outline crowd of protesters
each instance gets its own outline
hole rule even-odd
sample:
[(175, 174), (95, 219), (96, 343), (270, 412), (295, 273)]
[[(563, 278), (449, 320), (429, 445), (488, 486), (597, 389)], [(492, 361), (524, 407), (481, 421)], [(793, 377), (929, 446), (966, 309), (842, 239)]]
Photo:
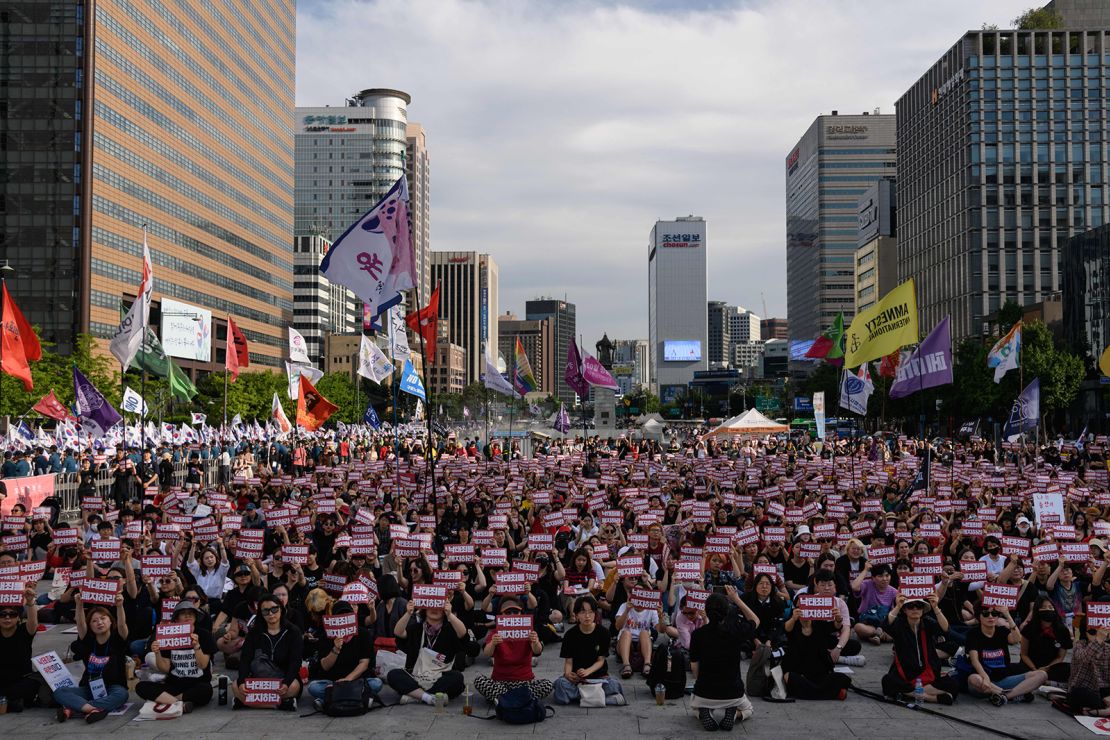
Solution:
[[(492, 703), (521, 686), (541, 702), (626, 705), (630, 680), (644, 680), (659, 701), (688, 693), (704, 730), (728, 730), (753, 715), (752, 697), (776, 700), (845, 700), (852, 685), (849, 667), (864, 665), (863, 642), (878, 646), (889, 665), (880, 689), (889, 698), (950, 704), (965, 696), (1000, 706), (1051, 690), (1054, 701), (1071, 713), (1110, 717), (1110, 579), (1106, 579), (1110, 505), (1104, 438), (1039, 448), (879, 435), (827, 445), (800, 435), (719, 441), (692, 434), (660, 442), (626, 440), (542, 440), (527, 459), (518, 447), (448, 435), (428, 447), (418, 434), (396, 438), (364, 431), (271, 444), (242, 441), (198, 447), (80, 453), (43, 449), (5, 452), (4, 478), (61, 471), (79, 474), (80, 516), (70, 520), (53, 498), (32, 507), (6, 501), (0, 552), (0, 614), (0, 691), (10, 712), (51, 705), (60, 721), (78, 716), (95, 723), (136, 695), (151, 717), (178, 717), (211, 704), (225, 673), (232, 707), (295, 710), (304, 696), (323, 711), (341, 687), (355, 684), (369, 702), (439, 705), (477, 695)], [(43, 621), (77, 625), (69, 657), (84, 664), (79, 683), (50, 690), (32, 666), (35, 635)], [(546, 650), (559, 650), (561, 674), (536, 675), (537, 658)], [(204, 459), (218, 461), (220, 483), (203, 485)], [(175, 486), (174, 463), (186, 463), (185, 483)], [(106, 470), (111, 480), (106, 497), (95, 482)]]

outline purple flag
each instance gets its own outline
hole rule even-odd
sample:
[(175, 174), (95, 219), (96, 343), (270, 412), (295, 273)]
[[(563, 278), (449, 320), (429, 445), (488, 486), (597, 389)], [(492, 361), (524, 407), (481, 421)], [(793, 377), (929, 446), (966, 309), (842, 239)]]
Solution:
[(619, 386), (615, 380), (598, 360), (587, 353), (584, 353), (582, 374), (584, 378), (589, 385), (615, 390), (619, 390)]
[(100, 391), (74, 366), (73, 371), (73, 378), (77, 412), (83, 431), (95, 437), (103, 437), (109, 429), (123, 419), (120, 415), (109, 403)]
[(950, 317), (945, 316), (913, 352), (903, 358), (897, 368), (895, 380), (890, 389), (890, 398), (895, 399), (902, 398), (925, 389), (952, 383), (953, 379), (950, 328)]
[(581, 358), (575, 341), (572, 337), (568, 346), (568, 352), (565, 369), (565, 380), (569, 387), (581, 398), (586, 398), (589, 393), (589, 384), (583, 376), (581, 366)]
[(561, 403), (560, 408), (554, 423), (554, 429), (565, 435), (571, 428), (569, 415), (566, 409), (565, 404)]

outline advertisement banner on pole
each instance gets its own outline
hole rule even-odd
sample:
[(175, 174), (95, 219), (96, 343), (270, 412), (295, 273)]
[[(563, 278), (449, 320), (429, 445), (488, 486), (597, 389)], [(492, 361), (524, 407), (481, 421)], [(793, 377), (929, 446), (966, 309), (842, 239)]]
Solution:
[(823, 391), (822, 392), (814, 392), (812, 402), (815, 422), (818, 439), (825, 440), (825, 395)]

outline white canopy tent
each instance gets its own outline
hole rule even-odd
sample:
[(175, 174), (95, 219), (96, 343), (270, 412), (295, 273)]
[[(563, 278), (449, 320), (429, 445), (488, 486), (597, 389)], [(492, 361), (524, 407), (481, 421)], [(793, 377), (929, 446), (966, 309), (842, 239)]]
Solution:
[(730, 418), (706, 434), (706, 437), (731, 436), (763, 436), (769, 434), (785, 432), (789, 431), (789, 426), (771, 420), (755, 409), (750, 409), (742, 414)]

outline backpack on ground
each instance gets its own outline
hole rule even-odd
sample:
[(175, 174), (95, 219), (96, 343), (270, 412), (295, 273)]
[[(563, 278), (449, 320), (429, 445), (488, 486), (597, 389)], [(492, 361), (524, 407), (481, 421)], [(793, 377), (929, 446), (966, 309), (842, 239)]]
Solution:
[(327, 687), (325, 693), (321, 710), (325, 714), (332, 717), (351, 717), (365, 715), (369, 710), (373, 697), (365, 680), (358, 679), (347, 681), (338, 681)]
[(675, 647), (668, 645), (661, 645), (656, 647), (652, 655), (651, 669), (646, 679), (649, 691), (654, 692), (656, 686), (661, 683), (664, 687), (666, 699), (674, 700), (682, 698), (685, 694), (687, 682), (687, 662), (685, 656)]
[(545, 705), (539, 700), (532, 696), (527, 686), (521, 686), (509, 690), (498, 698), (495, 710), (496, 717), (509, 724), (532, 724), (544, 721), (550, 711), (550, 716), (554, 715), (555, 709)]

